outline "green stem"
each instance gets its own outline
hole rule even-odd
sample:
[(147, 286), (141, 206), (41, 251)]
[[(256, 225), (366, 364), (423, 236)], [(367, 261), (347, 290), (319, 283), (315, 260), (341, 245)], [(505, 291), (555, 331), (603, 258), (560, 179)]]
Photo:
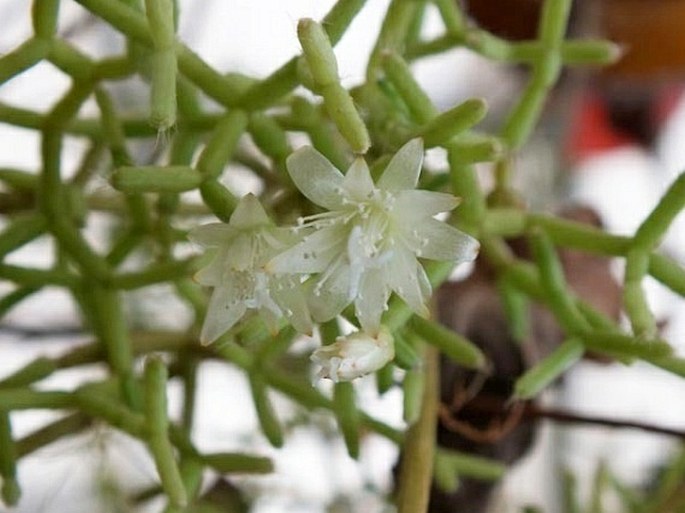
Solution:
[(3, 318), (6, 314), (9, 311), (16, 305), (39, 290), (40, 290), (40, 286), (27, 286), (25, 287), (20, 287), (0, 298), (0, 318)]
[(38, 38), (33, 38), (28, 40), (11, 52), (4, 55), (0, 59), (0, 85), (33, 66), (45, 58), (50, 50), (50, 42), (44, 39)]
[(349, 456), (355, 459), (359, 458), (360, 444), (360, 437), (359, 432), (360, 424), (359, 411), (356, 402), (356, 396), (353, 384), (349, 382), (340, 382), (335, 384), (333, 395), (333, 407), (339, 427), (342, 433)]
[(117, 189), (123, 192), (132, 193), (155, 192), (159, 193), (170, 192), (183, 192), (197, 188), (202, 182), (202, 174), (188, 166), (138, 166), (136, 167), (120, 167), (112, 176), (112, 185)]
[(383, 54), (381, 61), (387, 76), (395, 87), (402, 99), (409, 109), (412, 116), (417, 123), (427, 123), (438, 115), (438, 111), (433, 104), (431, 100), (414, 78), (409, 65), (398, 54), (390, 52)]
[(683, 173), (673, 182), (652, 212), (642, 223), (635, 233), (635, 237), (633, 237), (633, 243), (635, 247), (650, 249), (656, 246), (664, 235), (675, 218), (682, 210), (685, 205), (685, 173)]
[(34, 268), (21, 267), (7, 264), (0, 264), (0, 277), (26, 287), (41, 287), (47, 285), (56, 285), (71, 288), (75, 287), (81, 282), (81, 278), (74, 274), (69, 272), (56, 269), (52, 270), (45, 270)]
[(256, 371), (249, 374), (250, 388), (257, 415), (262, 431), (272, 446), (278, 448), (283, 446), (284, 440), (283, 429), (268, 394), (267, 382), (261, 374)]
[(2, 487), (1, 491), (2, 497), (6, 505), (11, 506), (16, 505), (19, 500), (21, 494), (21, 490), (17, 481), (16, 469), (17, 449), (12, 437), (12, 428), (8, 411), (3, 408), (0, 412), (0, 476), (2, 479)]
[[(261, 110), (273, 104), (293, 90), (298, 85), (297, 72), (297, 56), (282, 66), (268, 77), (251, 87), (239, 100), (240, 105), (249, 110)], [(347, 29), (357, 14), (365, 4), (366, 0), (339, 0), (321, 22), (327, 34), (331, 44), (335, 46)]]
[(74, 47), (64, 41), (58, 39), (53, 41), (48, 60), (58, 68), (71, 77), (76, 81), (82, 81), (86, 82), (92, 80), (94, 69), (94, 63), (89, 57)]
[(400, 0), (392, 0), (387, 11), (377, 40), (368, 62), (366, 75), (367, 83), (371, 84), (375, 83), (382, 68), (382, 57), (384, 53), (391, 52), (403, 53), (406, 39), (413, 21), (419, 13), (421, 6), (419, 2)]
[(114, 275), (108, 280), (108, 284), (112, 287), (117, 289), (128, 290), (136, 289), (158, 283), (180, 279), (184, 278), (196, 271), (197, 258), (191, 258), (187, 260), (170, 261), (159, 263), (154, 263), (144, 270), (124, 273)]
[(530, 238), (534, 255), (539, 268), (541, 281), (551, 309), (567, 333), (579, 333), (589, 328), (588, 324), (577, 308), (575, 299), (567, 286), (563, 269), (550, 239), (545, 232), (538, 232)]
[(0, 403), (5, 410), (48, 409), (72, 409), (75, 405), (73, 394), (69, 392), (59, 391), (40, 391), (24, 388), (15, 388), (13, 389), (4, 389), (0, 390)]
[(46, 357), (39, 357), (12, 374), (3, 378), (0, 382), (0, 389), (13, 388), (18, 387), (27, 386), (37, 381), (39, 381), (52, 374), (58, 367), (54, 360)]
[(514, 398), (524, 400), (534, 397), (582, 357), (584, 352), (584, 347), (582, 343), (576, 339), (568, 339), (546, 358), (527, 371), (516, 381), (514, 394)]
[(448, 159), (450, 166), (450, 177), (454, 194), (462, 199), (462, 203), (458, 209), (457, 214), (463, 228), (467, 231), (473, 233), (478, 233), (481, 220), (485, 217), (486, 209), (485, 196), (479, 184), (475, 169), (467, 162), (465, 163), (461, 158), (458, 147), (451, 144), (447, 146), (448, 154)]
[(107, 350), (108, 360), (113, 371), (118, 376), (121, 396), (127, 404), (135, 410), (139, 409), (141, 405), (141, 399), (133, 367), (133, 354), (128, 331), (119, 293), (111, 289), (100, 287), (94, 287), (85, 295), (92, 301), (91, 305), (98, 338)]
[(221, 473), (241, 473), (258, 474), (271, 473), (274, 469), (272, 461), (268, 458), (238, 453), (214, 453), (210, 454), (202, 454), (201, 461)]
[(435, 437), (439, 399), (439, 381), (438, 350), (427, 345), (424, 355), (425, 375), (425, 384), (422, 405), (419, 419), (407, 431), (400, 470), (399, 484), (396, 502), (399, 513), (426, 513), (430, 494), (435, 447)]
[(49, 39), (53, 37), (57, 28), (60, 0), (34, 0), (32, 7), (32, 23), (35, 34), (40, 37)]
[(16, 449), (17, 457), (22, 458), (67, 436), (69, 436), (84, 430), (91, 426), (91, 421), (87, 416), (82, 413), (76, 413), (61, 418), (44, 426), (20, 439), (16, 441)]
[(162, 486), (169, 499), (172, 507), (181, 508), (185, 507), (188, 501), (184, 484), (176, 461), (174, 457), (172, 446), (168, 436), (169, 424), (167, 414), (166, 386), (167, 382), (167, 370), (162, 360), (157, 357), (149, 357), (146, 362), (145, 369), (145, 414), (148, 445), (153, 456), (161, 481)]
[(29, 215), (27, 216), (18, 217), (0, 233), (0, 260), (2, 260), (6, 255), (15, 250), (30, 242), (44, 233), (47, 227), (47, 223), (44, 217), (40, 215)]
[(425, 342), (438, 348), (447, 356), (459, 364), (469, 368), (478, 369), (482, 369), (486, 364), (486, 357), (478, 347), (464, 337), (448, 328), (433, 321), (427, 320), (419, 316), (413, 316), (411, 327)]

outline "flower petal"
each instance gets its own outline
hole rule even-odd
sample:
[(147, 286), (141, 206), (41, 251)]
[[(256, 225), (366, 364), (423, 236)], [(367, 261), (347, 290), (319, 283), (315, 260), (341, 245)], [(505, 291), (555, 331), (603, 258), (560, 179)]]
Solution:
[(350, 270), (348, 264), (340, 263), (335, 266), (331, 271), (312, 283), (310, 292), (308, 296), (308, 302), (312, 318), (317, 322), (325, 322), (332, 319), (339, 314), (350, 302), (348, 295), (349, 290)]
[(361, 281), (359, 293), (355, 301), (355, 314), (361, 325), (363, 331), (375, 337), (380, 328), (381, 316), (386, 309), (390, 291), (388, 286), (385, 282), (383, 270), (379, 269), (370, 269), (365, 272)]
[(427, 316), (429, 312), (426, 304), (429, 298), (425, 285), (425, 279), (420, 274), (424, 270), (413, 255), (406, 251), (397, 250), (388, 264), (386, 277), (391, 287), (402, 299), (410, 308), (420, 315)]
[(421, 263), (417, 261), (417, 277), (420, 291), (426, 302), (429, 300), (432, 294), (432, 286), (429, 278), (426, 272)]
[(243, 230), (265, 225), (271, 224), (271, 221), (258, 199), (253, 194), (249, 193), (240, 199), (236, 207), (229, 220), (230, 226)]
[(357, 157), (348, 170), (344, 178), (343, 187), (352, 199), (356, 201), (367, 201), (373, 193), (375, 187), (368, 166), (363, 158)]
[(392, 212), (394, 217), (403, 223), (415, 221), (420, 218), (431, 217), (436, 214), (454, 209), (459, 203), (459, 199), (451, 194), (422, 190), (403, 190), (396, 194)]
[(342, 381), (349, 381), (376, 371), (380, 369), (393, 359), (395, 351), (393, 338), (387, 330), (381, 329), (374, 337), (360, 330), (344, 337), (338, 337), (333, 344), (318, 348), (311, 356), (311, 360), (321, 366), (318, 376), (324, 378), (329, 378), (335, 382)]
[(378, 188), (390, 191), (397, 191), (407, 189), (414, 189), (417, 184), (423, 160), (423, 141), (419, 138), (415, 138), (404, 145), (393, 157), (380, 178), (377, 184)]
[[(262, 311), (270, 311), (277, 320), (283, 317), (283, 313), (278, 305), (272, 297), (271, 286), (274, 284), (268, 275), (262, 272), (254, 273), (254, 288), (251, 299), (245, 303), (250, 308), (258, 308)], [(250, 303), (254, 302), (254, 306)]]
[(206, 247), (214, 247), (226, 244), (237, 234), (237, 230), (225, 223), (212, 223), (200, 226), (199, 226), (191, 230), (188, 234), (188, 240)]
[[(348, 362), (344, 359), (339, 367), (338, 372), (338, 377), (342, 380), (349, 380), (378, 371), (394, 358), (394, 342), (391, 335), (385, 330), (380, 330), (375, 337), (373, 349), (369, 351), (364, 355), (359, 357), (355, 362)], [(356, 335), (354, 334), (347, 337), (350, 338)], [(368, 336), (365, 333), (361, 336)]]
[(445, 223), (431, 218), (425, 220), (418, 225), (412, 233), (412, 240), (415, 245), (414, 249), (418, 257), (436, 260), (462, 262), (472, 261), (476, 258), (480, 245), (476, 239)]
[(281, 319), (284, 317), (281, 315), (277, 315), (271, 310), (262, 306), (259, 310), (259, 315), (266, 325), (268, 330), (273, 336), (277, 335), (281, 327)]
[(199, 270), (193, 277), (196, 282), (202, 285), (209, 286), (220, 286), (223, 281), (224, 273), (226, 269), (226, 261), (227, 249), (224, 247), (220, 247), (216, 252), (216, 253), (208, 265)]
[(287, 276), (275, 278), (271, 281), (271, 294), (274, 300), (282, 310), (286, 318), (298, 332), (311, 334), (313, 326), (303, 287), (297, 280), (292, 277)]
[(253, 234), (249, 233), (240, 233), (232, 242), (225, 253), (225, 263), (229, 269), (239, 271), (248, 271), (253, 270), (255, 262), (255, 242)]
[(276, 252), (280, 252), (295, 245), (302, 240), (304, 233), (309, 233), (304, 230), (294, 230), (290, 227), (278, 227), (274, 226), (263, 229), (259, 232), (272, 251)]
[(330, 263), (344, 248), (347, 229), (343, 224), (336, 224), (329, 227), (324, 228), (304, 237), (303, 241), (291, 248), (278, 255), (266, 264), (266, 271), (272, 273), (298, 273), (309, 274), (323, 271)]
[(341, 193), (344, 177), (325, 157), (311, 147), (307, 146), (296, 151), (287, 158), (286, 165), (291, 178), (299, 190), (309, 199), (316, 204), (330, 210), (339, 209), (342, 205), (342, 197)]
[(201, 333), (200, 338), (202, 344), (208, 344), (214, 341), (222, 335), (234, 325), (244, 314), (246, 310), (244, 303), (238, 300), (236, 290), (230, 285), (215, 288), (211, 298)]

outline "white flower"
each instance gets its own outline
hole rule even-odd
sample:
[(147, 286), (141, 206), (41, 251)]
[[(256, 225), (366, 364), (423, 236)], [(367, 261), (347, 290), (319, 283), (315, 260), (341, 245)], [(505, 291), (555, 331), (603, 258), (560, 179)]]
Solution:
[(363, 158), (357, 158), (344, 176), (323, 156), (311, 147), (301, 148), (287, 159), (288, 171), (295, 184), (306, 197), (329, 211), (302, 219), (299, 225), (316, 230), (295, 246), (274, 258), (267, 266), (268, 271), (309, 274), (320, 273), (310, 293), (310, 306), (313, 317), (321, 322), (334, 318), (352, 301), (363, 331), (373, 334), (378, 332), (382, 313), (393, 290), (417, 313), (426, 315), (431, 289), (427, 276), (417, 257), (437, 260), (470, 261), (476, 257), (479, 245), (475, 239), (434, 218), (435, 214), (456, 208), (459, 200), (450, 194), (414, 189), (417, 184), (423, 158), (423, 145), (421, 139), (414, 139), (404, 145), (392, 159), (375, 185)]
[(310, 333), (312, 325), (299, 277), (267, 273), (262, 269), (269, 260), (294, 243), (292, 231), (275, 227), (254, 195), (248, 194), (240, 200), (230, 219), (229, 224), (213, 223), (195, 228), (189, 235), (189, 239), (204, 246), (217, 248), (212, 262), (196, 274), (195, 279), (200, 283), (214, 288), (200, 337), (202, 343), (211, 343), (233, 326), (250, 309), (258, 311), (272, 331), (277, 331), (280, 319), (285, 316), (298, 331)]
[(375, 338), (363, 332), (358, 331), (344, 337), (338, 337), (335, 343), (321, 347), (312, 354), (311, 360), (322, 367), (317, 376), (321, 378), (329, 378), (335, 382), (342, 381), (349, 381), (376, 371), (383, 367), (394, 358), (394, 340), (387, 329), (381, 328)]

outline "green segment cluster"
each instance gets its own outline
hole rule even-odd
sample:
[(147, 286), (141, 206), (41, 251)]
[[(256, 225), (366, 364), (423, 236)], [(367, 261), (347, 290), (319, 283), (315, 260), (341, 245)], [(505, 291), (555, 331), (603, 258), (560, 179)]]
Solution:
[[(202, 454), (191, 442), (195, 387), (200, 361), (214, 357), (242, 369), (248, 375), (253, 401), (265, 437), (276, 447), (283, 445), (285, 429), (271, 403), (270, 392), (277, 391), (306, 407), (332, 410), (352, 457), (359, 456), (361, 435), (369, 429), (405, 447), (407, 452), (397, 501), (401, 512), (423, 511), (433, 473), (446, 489), (455, 486), (458, 475), (497, 479), (503, 471), (496, 463), (433, 450), (437, 406), (436, 349), (467, 368), (486, 369), (489, 362), (466, 337), (418, 316), (394, 299), (383, 321), (395, 334), (396, 360), (378, 373), (379, 391), (394, 386), (395, 368), (403, 369), (404, 417), (411, 429), (403, 434), (358, 409), (353, 384), (337, 383), (330, 398), (311, 387), (305, 374), (278, 370), (296, 333), (286, 328), (274, 337), (254, 320), (245, 321), (209, 348), (198, 346), (197, 333), (206, 309), (206, 294), (190, 278), (201, 265), (197, 257), (178, 259), (175, 249), (186, 237), (177, 220), (209, 213), (227, 222), (238, 199), (219, 179), (231, 162), (250, 168), (264, 183), (263, 202), (274, 218), (291, 221), (296, 215), (312, 213), (283, 170), (292, 132), (304, 132), (316, 148), (338, 167), (346, 168), (352, 154), (363, 154), (379, 170), (398, 147), (415, 137), (448, 150), (449, 174), (435, 176), (424, 187), (452, 192), (463, 200), (453, 221), (482, 241), (482, 255), (495, 269), (513, 331), (519, 336), (526, 331), (526, 298), (546, 304), (566, 331), (567, 341), (516, 383), (515, 398), (532, 398), (590, 349), (629, 363), (638, 358), (685, 377), (685, 361), (670, 355), (670, 346), (660, 339), (641, 283), (648, 274), (685, 297), (685, 269), (656, 250), (660, 240), (685, 203), (685, 177), (678, 178), (633, 237), (617, 237), (580, 224), (501, 205), (489, 206), (473, 164), (492, 161), (497, 192), (511, 192), (507, 161), (528, 140), (564, 65), (602, 65), (618, 58), (617, 46), (601, 41), (564, 39), (571, 0), (545, 0), (537, 40), (511, 43), (469, 24), (454, 0), (392, 0), (368, 63), (365, 83), (352, 90), (342, 87), (333, 48), (365, 4), (364, 0), (339, 0), (322, 21), (301, 20), (297, 32), (303, 51), (263, 80), (214, 69), (176, 37), (177, 13), (173, 0), (77, 0), (80, 5), (127, 39), (127, 52), (95, 61), (57, 34), (60, 0), (35, 0), (32, 6), (33, 36), (0, 59), (0, 85), (45, 60), (71, 77), (71, 88), (44, 114), (0, 103), (0, 122), (37, 131), (41, 142), (41, 172), (0, 168), (0, 212), (6, 220), (0, 239), (0, 278), (15, 284), (14, 290), (0, 298), (0, 316), (47, 285), (60, 287), (72, 294), (96, 340), (56, 358), (40, 358), (0, 381), (0, 471), (3, 501), (14, 505), (21, 495), (16, 476), (16, 460), (68, 434), (86, 429), (95, 418), (147, 443), (171, 511), (184, 510), (198, 496), (203, 468), (211, 468), (221, 473), (270, 473), (272, 462), (255, 454)], [(487, 115), (485, 102), (473, 98), (440, 113), (413, 76), (411, 61), (461, 46), (492, 60), (528, 66), (530, 79), (498, 133), (488, 135), (473, 128)], [(556, 246), (625, 258), (624, 306), (633, 330), (629, 334), (573, 295), (565, 281), (556, 252)], [(194, 310), (196, 323), (186, 332), (133, 332), (123, 311), (124, 293), (165, 282)], [(32, 385), (59, 370), (102, 361), (108, 363), (111, 378), (72, 391), (40, 391)], [(120, 115), (106, 84), (138, 74), (150, 83), (149, 112), (136, 118)], [(44, 235), (54, 242), (57, 257), (51, 269), (38, 269), (4, 262), (4, 256)], [(23, 438), (12, 437), (10, 411), (36, 408), (66, 411), (68, 415)], [(105, 251), (98, 251), (83, 237), (82, 228), (91, 211), (102, 211), (120, 220), (121, 228)], [(168, 139), (168, 157), (149, 166), (136, 163), (128, 147), (133, 139), (158, 137), (161, 130)], [(74, 177), (65, 180), (62, 168), (63, 142), (68, 135), (84, 138), (89, 146)], [(169, 376), (184, 382), (184, 410), (179, 422), (167, 418), (166, 385)], [(446, 26), (444, 34), (432, 41), (421, 40), (421, 19), (433, 3)], [(535, 256), (531, 263), (514, 257), (503, 239), (512, 236), (528, 236)], [(146, 267), (126, 271), (121, 264), (138, 249), (153, 247), (154, 258)], [(88, 186), (103, 165), (110, 165), (111, 193), (94, 192)], [(434, 287), (444, 281), (452, 269), (448, 265), (427, 266)], [(78, 113), (89, 98), (94, 98), (100, 116), (85, 119)], [(247, 136), (271, 165), (244, 150), (241, 140)], [(336, 339), (337, 324), (321, 327), (324, 344)], [(203, 204), (189, 203), (179, 194), (199, 190)], [(209, 111), (202, 107), (202, 97), (214, 100), (221, 109)], [(148, 355), (143, 373), (136, 371), (135, 359)], [(297, 93), (299, 84), (309, 89), (317, 99)]]

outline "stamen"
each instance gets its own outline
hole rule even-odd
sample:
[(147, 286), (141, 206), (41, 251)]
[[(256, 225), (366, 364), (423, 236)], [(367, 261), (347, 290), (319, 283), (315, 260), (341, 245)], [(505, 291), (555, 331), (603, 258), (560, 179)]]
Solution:
[(298, 218), (297, 222), (298, 228), (311, 227), (318, 228), (334, 224), (344, 218), (344, 215), (339, 211), (329, 211)]
[(319, 279), (314, 287), (313, 293), (317, 297), (321, 295), (321, 289), (326, 281), (338, 270), (343, 261), (344, 256), (345, 255), (341, 254), (328, 266)]

